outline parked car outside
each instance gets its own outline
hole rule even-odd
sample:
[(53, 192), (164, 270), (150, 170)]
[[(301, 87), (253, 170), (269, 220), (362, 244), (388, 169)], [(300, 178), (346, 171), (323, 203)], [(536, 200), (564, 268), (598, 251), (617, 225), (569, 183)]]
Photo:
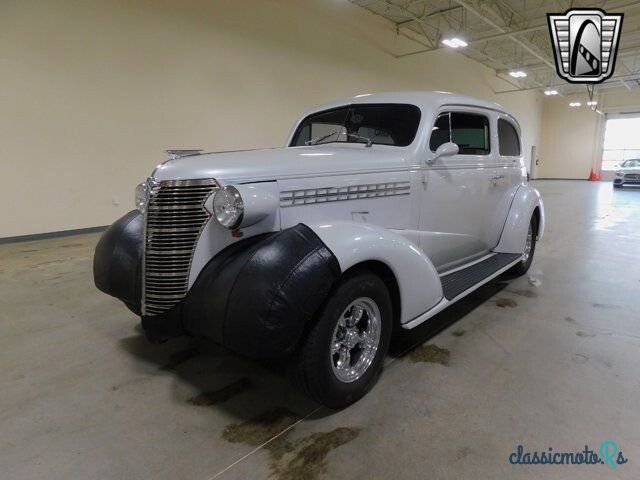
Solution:
[(537, 190), (528, 185), (518, 121), (497, 104), (453, 94), (438, 92), (402, 92), (357, 96), (318, 107), (304, 114), (291, 130), (284, 148), (233, 152), (171, 151), (171, 159), (161, 164), (136, 191), (136, 208), (108, 228), (96, 248), (93, 271), (97, 288), (121, 300), (142, 319), (143, 330), (151, 340), (160, 341), (183, 335), (208, 338), (235, 352), (254, 358), (286, 357), (297, 382), (317, 402), (339, 409), (359, 400), (373, 385), (380, 372), (393, 329), (412, 329), (505, 271), (518, 276), (528, 271), (545, 224), (543, 201)]
[(615, 172), (613, 183), (614, 188), (621, 188), (625, 185), (640, 185), (640, 159), (631, 159), (623, 162)]

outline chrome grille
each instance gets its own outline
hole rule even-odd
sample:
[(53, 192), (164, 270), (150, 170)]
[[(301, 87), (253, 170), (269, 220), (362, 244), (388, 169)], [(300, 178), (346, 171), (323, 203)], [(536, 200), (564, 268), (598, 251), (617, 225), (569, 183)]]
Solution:
[(204, 207), (204, 201), (219, 187), (213, 179), (181, 180), (162, 181), (152, 187), (146, 212), (145, 252), (144, 257), (143, 314), (149, 316), (160, 314), (168, 310), (186, 296), (192, 257), (201, 231), (210, 216), (209, 212)]

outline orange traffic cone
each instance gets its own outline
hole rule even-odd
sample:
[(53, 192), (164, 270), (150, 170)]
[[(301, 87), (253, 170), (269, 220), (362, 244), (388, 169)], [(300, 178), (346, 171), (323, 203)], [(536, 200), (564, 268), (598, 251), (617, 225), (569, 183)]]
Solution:
[(590, 172), (589, 179), (589, 181), (599, 181), (599, 176), (595, 171), (594, 173), (593, 167)]

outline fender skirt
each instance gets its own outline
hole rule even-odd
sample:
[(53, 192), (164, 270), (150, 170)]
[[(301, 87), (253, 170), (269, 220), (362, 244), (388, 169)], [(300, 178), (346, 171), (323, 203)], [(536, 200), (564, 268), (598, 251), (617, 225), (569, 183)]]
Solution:
[(93, 265), (94, 281), (97, 288), (105, 293), (121, 300), (137, 315), (141, 315), (141, 266), (144, 231), (144, 216), (134, 209), (118, 220), (107, 229), (100, 239), (95, 249)]
[(212, 339), (233, 351), (255, 358), (276, 357), (289, 353), (295, 348), (305, 329), (318, 309), (324, 302), (341, 273), (338, 261), (333, 254), (313, 231), (303, 223), (278, 233), (238, 242), (219, 253), (204, 267), (185, 300), (183, 308), (183, 325), (187, 333)]

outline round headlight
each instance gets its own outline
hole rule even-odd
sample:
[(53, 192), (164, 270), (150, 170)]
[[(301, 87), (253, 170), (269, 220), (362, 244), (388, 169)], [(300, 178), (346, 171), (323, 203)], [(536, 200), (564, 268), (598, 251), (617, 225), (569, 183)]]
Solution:
[(213, 200), (213, 209), (216, 220), (224, 227), (230, 229), (235, 229), (241, 224), (244, 212), (244, 206), (242, 198), (238, 190), (231, 185), (227, 185), (215, 193)]
[(138, 185), (135, 190), (135, 204), (136, 208), (141, 212), (139, 213), (144, 213), (146, 208), (147, 200), (147, 186), (146, 182)]

